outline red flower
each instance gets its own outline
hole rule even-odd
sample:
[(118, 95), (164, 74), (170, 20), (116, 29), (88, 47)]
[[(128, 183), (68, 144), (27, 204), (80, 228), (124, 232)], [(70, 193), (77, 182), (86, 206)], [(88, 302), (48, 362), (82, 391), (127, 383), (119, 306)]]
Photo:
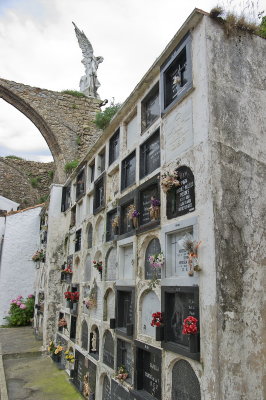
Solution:
[(192, 316), (188, 316), (185, 320), (184, 318), (183, 325), (182, 334), (197, 334), (198, 330), (198, 329), (197, 325), (198, 319)]

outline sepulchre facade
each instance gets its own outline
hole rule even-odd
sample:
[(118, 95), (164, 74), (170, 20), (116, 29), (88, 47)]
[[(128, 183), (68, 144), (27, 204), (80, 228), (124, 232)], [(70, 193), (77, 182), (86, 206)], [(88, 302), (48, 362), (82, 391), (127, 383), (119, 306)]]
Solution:
[[(243, 33), (227, 39), (222, 27), (201, 10), (195, 10), (190, 16), (123, 105), (109, 125), (65, 184), (52, 186), (49, 205), (46, 262), (46, 284), (43, 333), (45, 345), (51, 338), (75, 354), (75, 364), (68, 363), (63, 355), (60, 362), (67, 370), (77, 388), (89, 399), (148, 399), (165, 400), (188, 399), (262, 399), (262, 364), (257, 356), (262, 350), (262, 285), (261, 252), (257, 245), (262, 244), (261, 203), (263, 164), (261, 147), (264, 106), (262, 77), (258, 71), (263, 62), (265, 42), (262, 38)], [(190, 315), (198, 320), (198, 333), (189, 335), (182, 333), (183, 320)], [(165, 259), (155, 276), (147, 257), (162, 253)], [(162, 312), (163, 325), (159, 330), (151, 326), (152, 313)], [(64, 292), (74, 293), (79, 292), (79, 301), (67, 301)], [(165, 174), (179, 181), (179, 186), (164, 184)], [(124, 379), (117, 379), (117, 370), (123, 366), (125, 373)], [(194, 255), (184, 247), (188, 243), (194, 242)], [(64, 318), (67, 324), (62, 327), (57, 323)], [(158, 201), (152, 208), (151, 199)]]

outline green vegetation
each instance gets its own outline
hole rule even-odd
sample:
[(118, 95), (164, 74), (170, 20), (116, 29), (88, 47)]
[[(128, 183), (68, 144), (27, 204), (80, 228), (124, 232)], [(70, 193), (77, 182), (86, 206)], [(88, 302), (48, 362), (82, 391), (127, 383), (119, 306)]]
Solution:
[(66, 173), (69, 174), (78, 166), (79, 162), (78, 160), (73, 160), (71, 161), (66, 163), (64, 168)]
[(258, 34), (264, 38), (266, 38), (266, 16), (263, 16), (262, 19), (261, 23), (259, 27)]
[(81, 145), (81, 140), (80, 136), (77, 136), (76, 140), (76, 144), (79, 145)]
[(42, 196), (38, 199), (37, 204), (45, 203), (48, 199), (49, 198), (49, 194)]
[(9, 156), (5, 156), (5, 158), (10, 159), (23, 160), (23, 158), (13, 155), (7, 155)]
[(33, 295), (29, 295), (26, 300), (22, 298), (24, 297), (20, 296), (19, 296), (15, 299), (11, 300), (11, 303), (9, 312), (9, 316), (5, 317), (8, 323), (8, 326), (24, 326), (29, 325), (34, 313), (34, 306), (35, 300)]
[(61, 91), (61, 93), (71, 95), (75, 97), (79, 97), (78, 98), (82, 97), (86, 97), (87, 96), (83, 93), (75, 90), (65, 90)]
[(254, 15), (255, 11), (253, 1), (248, 6), (248, 11), (252, 17), (244, 15), (244, 11), (239, 16), (234, 12), (229, 11), (225, 11), (222, 7), (218, 5), (210, 11), (210, 17), (222, 23), (225, 32), (228, 37), (236, 34), (240, 30), (251, 34), (255, 34), (260, 36), (266, 38), (266, 16), (262, 17), (263, 12), (258, 13), (258, 19), (262, 18), (262, 21), (260, 25), (255, 21)]
[(38, 188), (40, 180), (40, 177), (31, 177), (30, 179), (30, 183), (33, 188)]
[(50, 180), (53, 180), (54, 176), (54, 172), (55, 171), (52, 170), (48, 171), (48, 175)]
[(106, 107), (104, 111), (98, 112), (96, 115), (95, 121), (94, 121), (97, 127), (101, 129), (105, 129), (109, 124), (114, 115), (115, 115), (121, 106), (119, 103), (115, 104), (113, 104), (111, 103), (110, 107)]

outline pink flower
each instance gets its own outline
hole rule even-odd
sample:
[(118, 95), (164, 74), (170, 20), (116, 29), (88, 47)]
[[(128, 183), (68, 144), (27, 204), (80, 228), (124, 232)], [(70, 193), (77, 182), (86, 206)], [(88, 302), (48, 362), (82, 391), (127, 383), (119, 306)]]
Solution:
[(17, 301), (16, 304), (17, 306), (21, 306), (19, 305), (23, 304), (19, 301)]
[(20, 309), (26, 309), (26, 305), (25, 304), (21, 304), (20, 307)]
[(29, 298), (33, 298), (35, 296), (33, 294), (29, 294), (28, 297)]
[(24, 297), (20, 295), (21, 296), (17, 296), (17, 300), (19, 301), (20, 300)]
[(12, 299), (14, 300), (10, 300), (10, 304), (15, 304), (16, 302), (16, 300)]

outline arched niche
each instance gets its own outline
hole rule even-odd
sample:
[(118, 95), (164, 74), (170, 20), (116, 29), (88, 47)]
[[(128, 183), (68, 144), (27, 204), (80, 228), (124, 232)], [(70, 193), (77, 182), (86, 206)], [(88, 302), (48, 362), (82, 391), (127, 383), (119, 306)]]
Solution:
[(115, 295), (113, 290), (112, 289), (108, 289), (105, 294), (104, 299), (104, 310), (103, 319), (104, 321), (108, 321), (112, 318), (115, 318)]
[(102, 217), (99, 217), (96, 224), (95, 229), (97, 243), (98, 245), (103, 243), (104, 239), (104, 221)]
[(89, 310), (84, 302), (84, 300), (88, 298), (90, 294), (90, 287), (91, 286), (87, 285), (83, 287), (83, 313), (88, 314), (89, 314)]
[(112, 400), (111, 395), (111, 388), (110, 381), (107, 375), (105, 375), (103, 380), (102, 395), (102, 400)]
[(81, 333), (81, 345), (82, 349), (87, 350), (88, 350), (88, 326), (86, 321), (85, 320), (82, 322)]
[(155, 338), (155, 327), (152, 327), (151, 324), (152, 318), (152, 314), (156, 312), (161, 311), (161, 305), (158, 297), (154, 291), (148, 291), (150, 292), (146, 292), (141, 296), (140, 301), (140, 311), (141, 309), (140, 316), (140, 325), (141, 323), (140, 329), (143, 334), (150, 336), (154, 338)]
[(107, 330), (104, 335), (103, 340), (103, 363), (107, 365), (111, 368), (113, 369), (114, 367), (114, 341), (111, 333)]
[(93, 228), (91, 223), (88, 223), (87, 228), (87, 247), (88, 249), (92, 248), (93, 242)]
[(200, 385), (197, 377), (192, 367), (187, 361), (183, 360), (178, 360), (174, 365), (172, 372), (172, 393), (171, 400), (181, 399), (188, 400), (201, 400)]
[(94, 325), (91, 329), (90, 336), (90, 344), (89, 351), (90, 355), (96, 359), (97, 361), (99, 358), (99, 332), (98, 327)]
[[(153, 279), (154, 272), (154, 268), (151, 265), (148, 260), (149, 256), (160, 253), (161, 252), (161, 248), (159, 239), (157, 238), (153, 238), (149, 242), (145, 252), (145, 279)], [(157, 274), (157, 278), (160, 279), (161, 277), (161, 268), (157, 268), (156, 270)]]
[[(99, 271), (96, 267), (95, 269), (94, 264), (92, 261), (92, 266), (94, 271), (93, 275), (97, 280), (101, 280), (102, 278), (103, 273), (105, 269), (105, 267), (103, 263), (102, 264), (102, 271)], [(95, 255), (93, 261), (100, 262), (98, 261), (103, 261), (102, 259), (102, 255), (101, 251), (98, 250)]]
[(117, 264), (118, 266), (117, 259), (117, 249), (113, 247), (109, 251), (106, 258), (106, 281), (113, 281), (117, 279)]
[(92, 263), (91, 254), (87, 254), (85, 262), (84, 271), (84, 282), (90, 281), (91, 279), (91, 273)]

